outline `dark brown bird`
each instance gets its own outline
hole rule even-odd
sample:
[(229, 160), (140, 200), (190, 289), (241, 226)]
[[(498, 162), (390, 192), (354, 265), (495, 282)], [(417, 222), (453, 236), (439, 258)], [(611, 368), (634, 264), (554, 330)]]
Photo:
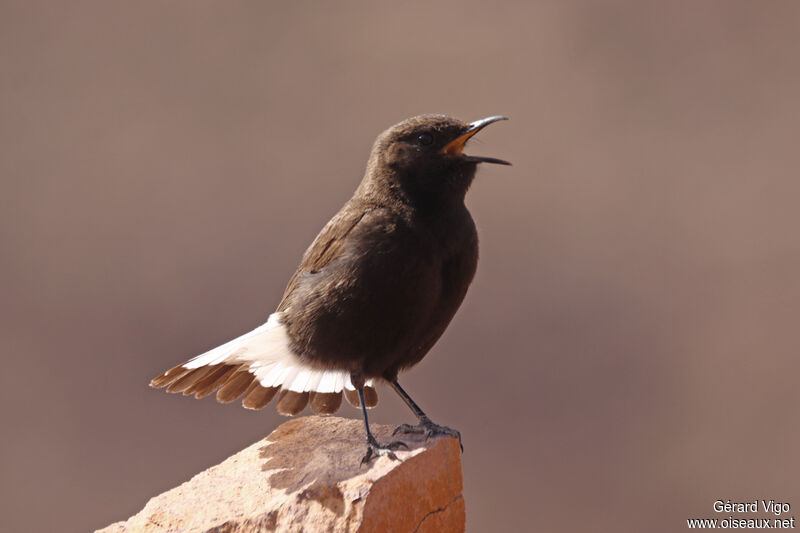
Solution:
[(505, 117), (493, 116), (467, 124), (442, 115), (423, 115), (406, 120), (381, 133), (373, 146), (364, 177), (354, 195), (325, 226), (304, 255), (301, 264), (289, 282), (278, 308), (261, 327), (169, 370), (152, 380), (151, 386), (201, 398), (216, 391), (219, 402), (230, 402), (243, 395), (244, 408), (261, 409), (277, 395), (277, 410), (284, 415), (296, 415), (309, 404), (314, 412), (327, 415), (338, 411), (344, 397), (363, 412), (368, 447), (363, 462), (381, 454), (395, 458), (392, 450), (405, 445), (398, 441), (381, 446), (370, 432), (366, 408), (377, 405), (375, 381), (387, 381), (419, 418), (419, 425), (399, 425), (396, 432), (460, 436), (458, 431), (433, 423), (397, 382), (398, 373), (420, 361), (440, 337), (458, 309), (475, 274), (478, 256), (478, 241), (475, 225), (463, 201), (480, 162), (510, 164), (498, 159), (463, 154), (464, 144), (482, 128)]

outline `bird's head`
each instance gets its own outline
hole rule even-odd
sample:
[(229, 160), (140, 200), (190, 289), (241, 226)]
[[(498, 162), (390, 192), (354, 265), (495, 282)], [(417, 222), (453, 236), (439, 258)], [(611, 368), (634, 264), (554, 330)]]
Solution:
[(365, 183), (372, 188), (397, 190), (411, 203), (433, 205), (453, 200), (462, 201), (474, 177), (478, 163), (482, 162), (509, 165), (506, 161), (489, 157), (467, 155), (462, 151), (468, 140), (487, 125), (507, 117), (494, 116), (467, 123), (442, 115), (420, 115), (406, 120), (386, 130), (376, 139), (369, 161)]

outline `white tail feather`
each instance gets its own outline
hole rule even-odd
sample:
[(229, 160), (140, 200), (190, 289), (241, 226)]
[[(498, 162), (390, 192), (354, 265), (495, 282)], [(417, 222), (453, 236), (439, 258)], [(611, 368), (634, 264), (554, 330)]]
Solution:
[[(312, 368), (302, 362), (290, 349), (290, 342), (284, 326), (280, 322), (280, 313), (272, 313), (266, 323), (251, 331), (222, 345), (192, 359), (182, 366), (192, 369), (224, 363), (247, 365), (248, 371), (255, 375), (261, 387), (279, 387), (298, 392), (313, 391), (323, 393), (333, 393), (340, 392), (345, 388), (351, 391), (355, 389), (350, 379), (350, 373), (343, 370), (322, 370)], [(374, 380), (367, 380), (365, 385), (372, 386)]]

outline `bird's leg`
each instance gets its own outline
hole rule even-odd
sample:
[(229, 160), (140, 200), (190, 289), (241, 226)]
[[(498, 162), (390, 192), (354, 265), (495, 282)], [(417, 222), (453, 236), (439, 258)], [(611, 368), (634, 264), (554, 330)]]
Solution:
[(361, 406), (366, 433), (367, 452), (361, 461), (362, 465), (369, 462), (373, 457), (386, 456), (392, 459), (396, 460), (397, 458), (393, 450), (400, 448), (400, 447), (407, 448), (405, 443), (398, 441), (391, 442), (385, 446), (380, 445), (375, 438), (370, 429), (368, 419), (365, 403), (365, 399), (363, 391), (363, 384), (358, 384), (357, 390)]
[(459, 431), (448, 427), (439, 425), (431, 421), (428, 417), (399, 384), (397, 380), (392, 380), (391, 384), (394, 389), (419, 419), (419, 424), (415, 425), (403, 424), (394, 429), (393, 435), (399, 432), (406, 433), (424, 434), (426, 439), (437, 436), (449, 436), (456, 437), (463, 453), (463, 445), (461, 439), (461, 435)]

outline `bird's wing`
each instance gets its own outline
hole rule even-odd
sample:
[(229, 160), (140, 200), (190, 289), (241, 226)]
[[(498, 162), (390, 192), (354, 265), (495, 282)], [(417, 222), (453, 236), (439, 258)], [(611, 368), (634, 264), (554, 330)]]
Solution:
[(306, 251), (300, 264), (288, 283), (281, 301), (278, 307), (278, 312), (283, 310), (287, 307), (288, 298), (295, 289), (303, 275), (320, 271), (345, 250), (347, 242), (347, 238), (365, 217), (370, 218), (374, 217), (375, 210), (366, 209), (348, 209), (347, 206), (331, 219), (321, 231)]
[[(169, 370), (151, 381), (151, 386), (158, 388), (167, 387), (167, 391), (202, 398), (217, 391), (217, 400), (224, 403), (231, 402), (244, 394), (243, 404), (246, 408), (257, 409), (263, 408), (278, 394), (277, 408), (280, 413), (290, 415), (298, 414), (309, 403), (314, 411), (321, 414), (331, 414), (341, 406), (343, 394), (352, 405), (359, 407), (359, 399), (348, 372), (343, 370), (311, 368), (292, 352), (285, 326), (281, 323), (282, 311), (281, 306), (266, 323), (251, 331)], [(288, 284), (284, 298), (291, 293), (304, 273), (322, 269), (344, 249), (347, 236), (368, 212), (344, 209), (326, 225), (305, 254), (300, 267)], [(371, 380), (367, 380), (364, 389), (366, 407), (374, 407), (377, 403), (377, 395)]]
[(294, 350), (303, 360), (331, 367), (361, 371), (368, 376), (384, 375), (382, 366), (417, 348), (417, 339), (426, 335), (444, 289), (436, 239), (417, 225), (401, 207), (349, 204), (326, 226), (308, 250), (297, 272), (289, 284), (278, 308)]

